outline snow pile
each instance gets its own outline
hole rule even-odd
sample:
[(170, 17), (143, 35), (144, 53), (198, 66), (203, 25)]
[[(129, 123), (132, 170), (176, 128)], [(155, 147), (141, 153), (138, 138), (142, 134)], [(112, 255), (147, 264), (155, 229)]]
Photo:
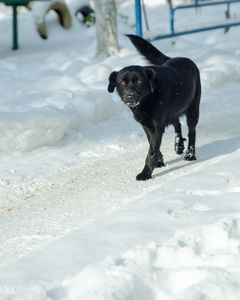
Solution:
[[(238, 82), (240, 79), (240, 61), (236, 61), (232, 59), (232, 56), (227, 56), (223, 54), (221, 55), (217, 54), (219, 55), (210, 55), (210, 56), (205, 62), (205, 66), (201, 72), (201, 76), (202, 82), (204, 86), (209, 88), (213, 86), (220, 85), (224, 83), (234, 81)], [(238, 53), (237, 51), (237, 55), (239, 55)]]
[(75, 112), (74, 108), (70, 107), (66, 107), (63, 111), (46, 106), (42, 108), (27, 112), (16, 113), (0, 113), (0, 134), (1, 140), (0, 151), (4, 152), (21, 151), (31, 151), (43, 146), (56, 144), (68, 134), (70, 129), (77, 129), (79, 121), (78, 116)]
[(138, 246), (133, 249), (127, 251), (118, 257), (111, 257), (96, 265), (89, 266), (74, 278), (65, 282), (64, 285), (67, 290), (66, 298), (71, 300), (80, 299), (89, 300), (93, 299), (100, 300), (107, 299), (130, 300), (147, 299), (145, 300), (158, 299), (166, 300), (175, 299), (190, 299), (188, 300), (212, 299), (225, 300), (226, 298), (234, 300), (240, 298), (240, 282), (236, 279), (240, 274), (239, 266), (240, 260), (239, 254), (240, 244), (240, 219), (227, 219), (215, 224), (184, 230), (177, 231), (172, 239), (164, 245), (159, 245), (152, 243), (144, 247)]
[[(89, 122), (96, 123), (107, 120), (115, 114), (116, 108), (112, 98), (104, 91), (100, 90), (90, 91), (87, 85), (82, 82), (80, 77), (84, 77), (81, 70), (84, 64), (79, 63), (78, 54), (72, 54), (72, 57), (59, 53), (55, 53), (44, 59), (40, 65), (36, 64), (32, 58), (19, 65), (14, 62), (5, 60), (0, 60), (3, 78), (1, 86), (1, 92), (0, 105), (1, 109), (0, 116), (0, 134), (2, 142), (0, 146), (0, 151), (6, 152), (21, 151), (31, 151), (40, 147), (54, 145), (58, 144), (72, 130), (77, 130)], [(97, 79), (106, 81), (109, 75), (109, 69), (103, 63), (98, 66), (93, 66), (97, 71)], [(84, 71), (85, 78), (81, 78), (90, 81), (94, 70), (89, 75)], [(35, 65), (33, 70), (30, 66), (32, 61)]]
[[(109, 119), (115, 112), (115, 106), (111, 98), (102, 93), (97, 94), (98, 100), (95, 100), (96, 94), (90, 94), (76, 96), (77, 107), (70, 103), (65, 105), (62, 109), (48, 105), (41, 108), (37, 108), (24, 112), (0, 112), (0, 134), (1, 140), (0, 151), (4, 152), (23, 151), (31, 151), (40, 147), (54, 145), (58, 144), (67, 134), (68, 136), (70, 130), (78, 130), (82, 123), (86, 123), (88, 121), (95, 123)], [(54, 101), (51, 97), (50, 99), (45, 99), (49, 102)]]

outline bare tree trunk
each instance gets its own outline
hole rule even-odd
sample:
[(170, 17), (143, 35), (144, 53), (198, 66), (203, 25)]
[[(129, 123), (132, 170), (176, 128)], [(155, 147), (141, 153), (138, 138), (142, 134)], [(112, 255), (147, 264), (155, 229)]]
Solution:
[(104, 53), (108, 56), (112, 55), (117, 53), (119, 49), (117, 35), (117, 14), (116, 9), (115, 0), (93, 0), (95, 13), (96, 17), (96, 22), (97, 44), (97, 55)]

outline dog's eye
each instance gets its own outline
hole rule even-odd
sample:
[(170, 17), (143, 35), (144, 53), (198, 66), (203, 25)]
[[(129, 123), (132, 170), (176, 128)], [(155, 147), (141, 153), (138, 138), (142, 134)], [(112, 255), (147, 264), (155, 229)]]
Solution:
[(127, 85), (125, 81), (123, 80), (122, 79), (121, 84), (122, 86), (126, 86)]
[(137, 82), (139, 85), (143, 83), (142, 82), (139, 78), (137, 81)]

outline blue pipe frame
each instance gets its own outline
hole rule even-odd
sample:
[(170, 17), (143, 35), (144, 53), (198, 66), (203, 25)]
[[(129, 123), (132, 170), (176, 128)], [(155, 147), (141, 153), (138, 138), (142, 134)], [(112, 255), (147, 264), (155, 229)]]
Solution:
[(141, 0), (135, 0), (135, 6), (136, 22), (136, 34), (142, 37), (142, 25), (141, 8)]
[[(211, 30), (224, 28), (228, 28), (234, 26), (240, 26), (240, 21), (238, 22), (230, 22), (225, 24), (221, 24), (213, 26), (197, 28), (197, 29), (183, 31), (179, 32), (175, 32), (174, 25), (174, 15), (177, 9), (178, 10), (201, 7), (227, 4), (229, 8), (229, 5), (235, 3), (240, 3), (240, 0), (236, 0), (218, 1), (199, 3), (198, 0), (195, 0), (195, 4), (187, 5), (183, 5), (177, 6), (171, 9), (170, 14), (170, 27), (171, 33), (162, 35), (159, 35), (152, 39), (151, 40), (151, 41), (179, 36), (189, 34), (201, 32)], [(142, 31), (141, 10), (141, 0), (135, 0), (136, 14), (136, 34), (140, 36), (142, 36)]]

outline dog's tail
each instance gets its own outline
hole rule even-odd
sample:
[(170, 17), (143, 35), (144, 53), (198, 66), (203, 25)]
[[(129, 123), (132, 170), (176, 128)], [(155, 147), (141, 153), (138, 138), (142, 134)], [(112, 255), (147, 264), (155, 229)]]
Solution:
[(142, 38), (136, 35), (128, 34), (129, 35), (125, 35), (131, 40), (132, 43), (140, 54), (146, 58), (151, 64), (155, 65), (160, 66), (170, 59), (171, 58), (167, 56), (162, 53), (149, 42)]

